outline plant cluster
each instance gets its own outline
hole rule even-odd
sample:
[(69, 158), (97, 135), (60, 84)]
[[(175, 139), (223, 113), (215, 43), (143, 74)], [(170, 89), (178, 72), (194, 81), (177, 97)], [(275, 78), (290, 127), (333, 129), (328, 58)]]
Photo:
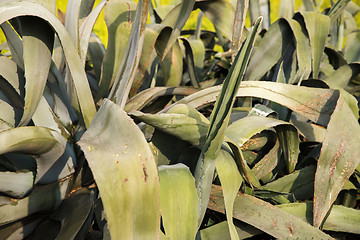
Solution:
[[(0, 239), (192, 239), (357, 239), (360, 235), (360, 140), (359, 109), (360, 37), (355, 17), (360, 8), (353, 0), (331, 1), (331, 7), (320, 11), (321, 1), (304, 0), (295, 14), (293, 1), (281, 1), (278, 20), (270, 24), (269, 1), (253, 0), (194, 0), (172, 1), (173, 5), (161, 5), (159, 1), (103, 0), (94, 7), (94, 0), (69, 0), (63, 21), (56, 17), (56, 1), (28, 0), (1, 0), (0, 5), (0, 26), (7, 40), (1, 45), (0, 70)], [(93, 31), (94, 24), (102, 10), (108, 33), (107, 48)], [(198, 12), (196, 29), (183, 29), (193, 10)], [(215, 31), (201, 30), (204, 15), (212, 22)], [(251, 29), (244, 27), (247, 13), (253, 23)]]

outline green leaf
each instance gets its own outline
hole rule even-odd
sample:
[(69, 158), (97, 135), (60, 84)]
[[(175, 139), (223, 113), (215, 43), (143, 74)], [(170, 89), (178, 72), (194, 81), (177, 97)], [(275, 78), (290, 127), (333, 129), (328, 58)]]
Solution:
[(34, 173), (30, 171), (24, 172), (11, 172), (8, 171), (4, 172), (0, 172), (0, 192), (4, 193), (9, 196), (17, 198), (22, 198), (29, 193), (33, 186), (34, 177)]
[(207, 0), (203, 1), (196, 1), (194, 8), (200, 8), (203, 13), (208, 17), (217, 30), (218, 30), (228, 38), (226, 39), (231, 39), (233, 31), (232, 27), (234, 23), (235, 9), (231, 3), (227, 1), (223, 0)]
[(142, 52), (140, 60), (133, 84), (131, 89), (129, 97), (133, 97), (139, 90), (145, 84), (149, 86), (152, 79), (152, 72), (151, 68), (153, 67), (157, 55), (155, 51), (155, 43), (159, 34), (162, 29), (166, 28), (166, 26), (159, 24), (153, 24), (146, 27), (145, 32), (145, 37), (146, 41), (144, 41), (143, 46)]
[[(223, 222), (216, 224), (213, 225), (204, 229), (200, 230), (201, 239), (204, 240), (219, 240), (230, 239), (230, 235), (228, 227), (228, 223), (224, 220)], [(244, 239), (252, 237), (263, 233), (263, 232), (249, 225), (242, 222), (241, 223), (240, 225), (239, 221), (236, 226), (237, 233), (240, 239)]]
[(286, 49), (292, 44), (293, 35), (287, 21), (280, 19), (271, 25), (254, 52), (250, 60), (249, 65), (247, 71), (247, 75), (246, 79), (251, 80), (258, 80), (276, 64), (285, 53)]
[(4, 224), (9, 223), (14, 221), (28, 216), (35, 213), (55, 210), (60, 204), (63, 199), (64, 199), (69, 186), (70, 178), (68, 178), (53, 184), (49, 184), (44, 186), (39, 186), (34, 189), (28, 197), (21, 199), (17, 200), (5, 197), (0, 198), (1, 202), (0, 211), (2, 214), (0, 216), (0, 224)]
[(177, 137), (194, 145), (198, 145), (203, 143), (206, 137), (209, 121), (200, 113), (196, 109), (189, 107), (186, 105), (177, 105), (172, 108), (166, 113), (152, 114), (146, 114), (139, 112), (134, 112), (130, 113), (130, 115), (141, 121), (142, 121), (162, 131)]
[[(354, 209), (346, 207), (339, 205), (333, 205), (329, 215), (326, 220), (323, 226), (323, 230), (333, 231), (346, 232), (350, 233), (359, 234), (360, 232), (358, 227), (358, 223), (360, 220), (360, 212), (358, 209)], [(308, 202), (306, 203), (296, 203), (284, 204), (278, 205), (279, 208), (311, 224), (312, 224), (312, 220), (313, 202)]]
[(297, 163), (299, 154), (300, 152), (299, 146), (300, 142), (299, 136), (296, 128), (292, 125), (282, 125), (275, 127), (275, 128), (278, 135), (284, 156), (286, 165), (289, 173), (293, 172)]
[(112, 239), (127, 239), (131, 238), (138, 239), (156, 239), (159, 235), (160, 224), (159, 197), (160, 193), (158, 176), (154, 158), (152, 153), (142, 133), (133, 122), (119, 106), (106, 99), (103, 102), (90, 127), (84, 134), (78, 143), (84, 152), (95, 179), (101, 195), (108, 222), (110, 233)]
[(23, 52), (23, 46), (21, 41), (18, 35), (14, 29), (8, 22), (4, 21), (0, 26), (6, 38), (11, 54), (12, 58), (16, 63), (18, 65), (23, 69), (24, 69)]
[(242, 1), (237, 1), (235, 13), (235, 17), (233, 25), (232, 42), (231, 48), (232, 54), (232, 62), (235, 58), (236, 54), (239, 50), (241, 45), (243, 29), (244, 29), (245, 25), (246, 14), (249, 6), (249, 0), (240, 0)]
[[(339, 96), (339, 92), (334, 90), (305, 87), (279, 83), (271, 82), (246, 81), (241, 83), (237, 96), (238, 97), (256, 97), (270, 100), (285, 106), (318, 124), (324, 126), (326, 126), (329, 121), (337, 100)], [(220, 86), (215, 86), (200, 91), (182, 99), (175, 104), (187, 104), (197, 109), (198, 109), (215, 101), (220, 91)]]
[(57, 141), (52, 134), (51, 130), (41, 127), (28, 126), (30, 127), (23, 127), (15, 128), (7, 130), (0, 132), (0, 154), (11, 152), (18, 152), (32, 154), (40, 154), (45, 153), (52, 149), (56, 145)]
[(100, 13), (104, 7), (107, 2), (107, 0), (102, 0), (94, 9), (85, 19), (81, 25), (79, 31), (79, 49), (80, 57), (83, 63), (83, 65), (85, 65), (86, 57), (91, 36), (92, 31), (96, 21)]
[(232, 240), (239, 239), (235, 226), (233, 222), (233, 205), (237, 194), (239, 190), (242, 183), (242, 178), (239, 172), (236, 164), (232, 156), (227, 152), (221, 149), (216, 161), (216, 170), (219, 176), (221, 184), (223, 191), (224, 200), (225, 204), (226, 214), (230, 235)]
[[(233, 214), (235, 218), (247, 223), (271, 235), (276, 238), (283, 239), (331, 239), (331, 237), (300, 219), (290, 214), (279, 208), (257, 198), (246, 194), (241, 194), (239, 193), (236, 198), (234, 205), (234, 210)], [(210, 209), (221, 212), (224, 212), (223, 201), (224, 201), (221, 193), (221, 187), (213, 185), (211, 197), (213, 204), (208, 206)]]
[(180, 43), (178, 39), (176, 39), (173, 44), (171, 48), (166, 56), (164, 56), (163, 60), (160, 64), (161, 74), (157, 73), (156, 85), (159, 86), (166, 86), (175, 87), (180, 85), (182, 79), (183, 71), (183, 60), (181, 48)]
[(166, 236), (170, 239), (194, 239), (197, 231), (197, 196), (194, 179), (188, 167), (182, 164), (178, 164), (167, 166), (164, 165), (159, 167), (159, 172), (161, 199), (161, 205), (162, 219)]
[(328, 35), (330, 28), (330, 19), (328, 16), (313, 12), (303, 12), (296, 15), (295, 17), (299, 22), (302, 16), (310, 42), (312, 57), (312, 68), (313, 72), (312, 77), (314, 78), (318, 78), (320, 67), (321, 58), (325, 48), (326, 39)]
[(176, 95), (185, 96), (190, 95), (198, 91), (198, 89), (186, 87), (153, 87), (144, 90), (139, 93), (129, 100), (126, 105), (124, 109), (124, 110), (128, 112), (141, 110), (147, 105), (158, 98), (160, 98), (166, 96), (171, 96)]
[(94, 191), (90, 191), (86, 189), (81, 189), (71, 195), (65, 199), (55, 213), (49, 218), (61, 222), (61, 228), (58, 234), (56, 239), (61, 239), (65, 240), (70, 239), (74, 239), (77, 235), (91, 212), (93, 206), (94, 198)]
[(27, 125), (30, 121), (36, 109), (44, 90), (48, 76), (51, 62), (51, 57), (54, 39), (54, 33), (50, 26), (44, 21), (38, 18), (29, 16), (20, 18), (22, 34), (25, 74), (26, 81), (25, 90), (25, 99), (24, 112), (21, 120), (19, 126)]
[(210, 123), (206, 140), (197, 163), (195, 173), (196, 184), (199, 200), (199, 219), (198, 224), (200, 225), (203, 219), (210, 194), (212, 179), (214, 174), (216, 159), (224, 139), (225, 131), (229, 121), (232, 107), (240, 84), (244, 77), (245, 72), (250, 56), (252, 50), (256, 35), (263, 18), (259, 18), (254, 25), (254, 26), (246, 41), (238, 53), (234, 62), (230, 69), (228, 74), (224, 81), (221, 91), (215, 104), (214, 109), (210, 117)]
[(267, 189), (280, 192), (293, 194), (294, 197), (298, 200), (306, 200), (312, 198), (314, 190), (313, 185), (314, 187), (315, 170), (315, 166), (311, 165), (306, 167), (299, 170), (293, 172), (263, 186)]
[(155, 46), (156, 51), (162, 61), (170, 50), (177, 39), (180, 35), (181, 31), (190, 15), (192, 11), (194, 6), (195, 0), (184, 0), (181, 4), (177, 6), (171, 11), (170, 11), (162, 22), (162, 24), (172, 27), (172, 31), (165, 29), (161, 31), (158, 37), (159, 40), (156, 41)]
[(102, 73), (101, 78), (99, 84), (99, 89), (96, 96), (96, 101), (104, 97), (110, 89), (114, 82), (118, 71), (125, 53), (129, 38), (136, 5), (133, 1), (110, 1), (105, 4), (104, 10), (104, 17), (108, 32), (108, 39), (107, 48), (102, 65)]
[(307, 79), (310, 76), (312, 68), (311, 53), (311, 49), (309, 39), (304, 32), (304, 30), (301, 26), (300, 23), (292, 19), (287, 19), (288, 22), (294, 35), (294, 39), (296, 43), (296, 54), (298, 62), (299, 71), (298, 77), (303, 79)]
[(20, 16), (36, 16), (41, 18), (47, 22), (52, 27), (59, 38), (62, 45), (65, 57), (69, 67), (80, 106), (80, 109), (86, 126), (89, 126), (96, 111), (85, 72), (82, 66), (80, 58), (67, 31), (60, 21), (48, 10), (41, 5), (37, 3), (29, 1), (23, 1), (19, 2), (15, 0), (10, 0), (0, 4), (0, 24), (13, 18)]
[[(350, 108), (344, 101), (342, 97), (340, 97), (337, 102), (336, 107), (328, 125), (327, 132), (323, 141), (320, 155), (318, 162), (315, 179), (314, 190), (314, 226), (318, 227), (321, 226), (325, 217), (345, 183), (353, 172), (360, 162), (360, 150), (358, 147), (358, 143), (360, 140), (360, 127), (357, 120), (352, 113)], [(347, 116), (347, 121), (343, 120), (344, 116)]]
[(147, 19), (150, 0), (142, 0), (138, 2), (134, 22), (132, 26), (128, 42), (121, 65), (117, 73), (116, 77), (114, 81), (114, 85), (111, 90), (109, 94), (109, 99), (111, 99), (118, 104), (119, 104), (123, 109), (125, 105), (133, 82), (134, 81), (135, 73), (139, 63), (143, 45), (145, 34), (146, 23)]

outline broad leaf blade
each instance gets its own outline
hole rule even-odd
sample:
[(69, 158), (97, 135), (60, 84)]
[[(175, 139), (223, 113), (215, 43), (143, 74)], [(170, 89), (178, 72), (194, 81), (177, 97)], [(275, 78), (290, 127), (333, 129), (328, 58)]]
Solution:
[[(270, 204), (255, 197), (245, 194), (241, 194), (239, 193), (236, 198), (234, 205), (234, 217), (251, 225), (271, 235), (276, 238), (283, 239), (332, 239), (331, 237), (300, 219)], [(214, 204), (210, 205), (210, 209), (217, 211), (224, 212), (223, 204), (223, 199), (221, 195), (221, 187), (213, 186), (212, 190), (211, 199)]]
[(148, 12), (150, 1), (148, 0), (140, 0), (137, 5), (136, 13), (134, 22), (132, 26), (125, 54), (120, 67), (115, 78), (114, 85), (111, 90), (109, 94), (109, 99), (111, 99), (124, 108), (133, 82), (135, 77), (135, 73), (139, 63), (143, 45), (145, 35), (145, 31)]
[(218, 156), (216, 163), (216, 170), (219, 175), (220, 180), (223, 191), (224, 200), (225, 204), (226, 214), (230, 235), (232, 240), (239, 239), (235, 226), (233, 222), (233, 205), (237, 194), (239, 190), (242, 183), (242, 178), (239, 172), (236, 164), (232, 156), (228, 152), (221, 150)]
[(197, 231), (197, 196), (194, 179), (188, 167), (182, 164), (178, 164), (167, 166), (164, 165), (159, 167), (159, 173), (161, 197), (161, 205), (162, 219), (166, 235), (170, 239), (194, 239)]
[(26, 80), (25, 91), (25, 102), (23, 115), (19, 125), (23, 126), (28, 124), (37, 107), (44, 90), (48, 76), (51, 62), (51, 57), (54, 40), (54, 33), (50, 26), (44, 21), (35, 17), (22, 17), (20, 18), (23, 37), (22, 38), (23, 44), (25, 75)]
[(112, 239), (157, 239), (159, 235), (160, 223), (159, 198), (159, 187), (158, 176), (154, 158), (150, 149), (142, 133), (133, 122), (120, 107), (108, 100), (104, 100), (91, 126), (84, 134), (80, 140), (79, 144), (84, 152), (97, 184), (99, 188), (107, 217), (109, 229)]
[(311, 49), (312, 55), (312, 67), (313, 71), (312, 78), (318, 78), (320, 67), (321, 58), (325, 48), (326, 39), (328, 35), (330, 28), (330, 19), (328, 16), (313, 12), (305, 12), (301, 13), (302, 18), (303, 17), (310, 42)]
[(36, 16), (45, 20), (54, 30), (59, 38), (63, 48), (64, 54), (70, 70), (80, 106), (80, 110), (87, 128), (89, 126), (96, 111), (95, 106), (84, 69), (83, 69), (80, 58), (74, 45), (68, 33), (62, 23), (48, 10), (41, 5), (37, 3), (29, 1), (23, 1), (19, 2), (15, 0), (10, 0), (0, 5), (0, 22), (1, 24), (13, 18), (20, 16)]
[[(170, 50), (177, 39), (180, 35), (181, 31), (185, 24), (193, 9), (196, 0), (184, 0), (181, 4), (178, 10), (179, 6), (175, 7), (178, 9), (174, 9), (178, 14), (170, 12), (164, 20), (162, 24), (171, 26), (174, 29), (170, 32), (167, 30), (160, 33), (158, 38), (163, 40), (156, 42), (155, 47), (158, 55), (160, 56), (161, 60), (163, 60)], [(172, 22), (175, 15), (177, 17), (175, 23)], [(170, 17), (172, 19), (166, 19)]]
[(116, 75), (121, 65), (122, 60), (124, 57), (130, 34), (132, 23), (134, 17), (134, 13), (136, 6), (134, 2), (124, 1), (111, 1), (107, 2), (104, 8), (104, 16), (105, 22), (107, 26), (108, 32), (108, 39), (107, 48), (102, 65), (102, 71), (101, 78), (99, 84), (99, 89), (96, 96), (96, 101), (106, 96), (106, 95), (115, 81)]
[[(333, 114), (331, 117), (323, 143), (317, 167), (315, 179), (314, 192), (314, 226), (319, 227), (322, 223), (326, 215), (334, 201), (348, 179), (360, 162), (360, 149), (358, 146), (360, 139), (360, 127), (357, 120), (352, 113), (351, 110), (340, 96)], [(348, 117), (346, 121), (343, 120), (344, 116)]]
[(256, 22), (252, 30), (244, 44), (237, 55), (235, 60), (225, 80), (221, 91), (215, 104), (214, 109), (210, 117), (210, 123), (206, 140), (197, 164), (195, 172), (196, 185), (199, 199), (199, 219), (198, 224), (201, 223), (204, 216), (210, 193), (211, 185), (214, 172), (216, 159), (224, 139), (225, 131), (229, 120), (232, 107), (240, 84), (244, 77), (245, 72), (250, 56), (252, 50), (256, 35), (262, 20), (260, 17)]

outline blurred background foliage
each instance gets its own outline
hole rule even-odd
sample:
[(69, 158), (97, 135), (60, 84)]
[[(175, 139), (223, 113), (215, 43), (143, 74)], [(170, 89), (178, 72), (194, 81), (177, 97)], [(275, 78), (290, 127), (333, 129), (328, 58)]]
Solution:
[[(102, 41), (105, 47), (107, 47), (107, 39), (108, 35), (106, 25), (103, 16), (103, 12), (102, 12), (96, 23), (93, 32), (97, 34)], [(271, 23), (278, 19), (278, 14), (280, 6), (280, 0), (270, 0), (271, 13), (270, 15)], [(198, 15), (199, 9), (192, 12), (190, 16), (183, 29), (196, 29), (196, 20)], [(65, 13), (68, 0), (56, 0), (56, 4), (58, 11)], [(202, 29), (207, 30), (214, 31), (213, 25), (209, 19), (205, 16), (202, 22)], [(180, 1), (176, 0), (153, 0), (153, 2), (162, 5), (171, 5), (176, 4)], [(331, 0), (323, 0), (321, 7), (322, 10), (331, 7)], [(302, 2), (301, 0), (295, 0), (295, 11), (301, 6)], [(249, 15), (247, 15), (245, 26), (250, 27), (251, 25)], [(5, 38), (1, 30), (0, 31), (0, 43), (4, 42)], [(357, 16), (355, 16), (358, 26), (360, 26), (360, 17), (358, 13)], [(355, 4), (360, 4), (360, 0), (354, 0)], [(95, 0), (95, 6), (102, 0)], [(229, 0), (235, 2), (235, 0)], [(137, 0), (134, 1), (137, 2)], [(221, 48), (218, 49), (221, 50)]]

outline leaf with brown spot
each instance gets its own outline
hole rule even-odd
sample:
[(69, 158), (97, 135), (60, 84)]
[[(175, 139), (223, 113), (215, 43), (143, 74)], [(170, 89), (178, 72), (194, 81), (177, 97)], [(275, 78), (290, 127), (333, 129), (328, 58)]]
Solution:
[[(283, 239), (332, 239), (331, 237), (320, 230), (303, 221), (303, 220), (292, 215), (277, 207), (255, 197), (245, 194), (239, 194), (236, 197), (234, 204), (234, 208), (233, 217), (251, 225), (271, 235), (276, 238)], [(210, 200), (213, 204), (209, 204), (209, 208), (216, 211), (224, 213), (224, 201), (221, 187), (213, 185), (211, 193)]]
[[(314, 190), (314, 226), (319, 227), (321, 226), (328, 211), (346, 182), (360, 163), (360, 150), (359, 146), (360, 138), (360, 127), (357, 120), (351, 110), (342, 97), (341, 96), (337, 102), (336, 107), (328, 125), (327, 132), (323, 142), (316, 172)], [(346, 121), (344, 121), (344, 117), (346, 117)]]

